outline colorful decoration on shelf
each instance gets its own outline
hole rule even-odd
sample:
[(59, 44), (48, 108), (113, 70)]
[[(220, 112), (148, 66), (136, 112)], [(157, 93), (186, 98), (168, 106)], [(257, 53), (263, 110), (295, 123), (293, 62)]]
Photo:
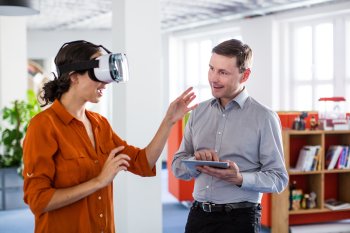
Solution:
[(307, 112), (303, 112), (297, 117), (296, 117), (293, 123), (292, 128), (294, 130), (305, 130), (306, 126), (305, 122), (305, 118), (309, 115), (308, 114)]
[(310, 123), (310, 130), (317, 130), (319, 125), (317, 121), (316, 120), (315, 116), (311, 116)]

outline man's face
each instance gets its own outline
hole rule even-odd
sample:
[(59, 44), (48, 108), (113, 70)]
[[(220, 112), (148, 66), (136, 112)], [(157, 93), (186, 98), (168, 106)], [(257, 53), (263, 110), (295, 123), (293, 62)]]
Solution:
[(248, 70), (242, 73), (239, 72), (239, 68), (237, 66), (236, 57), (228, 57), (214, 53), (213, 53), (210, 60), (209, 65), (208, 78), (211, 88), (212, 94), (215, 98), (219, 98), (223, 107), (231, 100), (238, 95), (243, 88), (243, 84), (246, 80), (244, 77), (245, 72), (250, 72)]

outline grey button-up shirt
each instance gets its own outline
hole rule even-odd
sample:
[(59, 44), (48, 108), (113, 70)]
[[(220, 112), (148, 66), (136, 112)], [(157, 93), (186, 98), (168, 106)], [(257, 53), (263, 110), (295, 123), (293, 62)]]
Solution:
[[(175, 176), (182, 179), (187, 180), (195, 178), (195, 183), (193, 195), (194, 199), (201, 202), (207, 201), (219, 204), (247, 201), (257, 203), (261, 203), (262, 193), (267, 192), (281, 192), (288, 185), (288, 174), (285, 167), (282, 144), (281, 127), (278, 115), (249, 96), (246, 88), (234, 99), (223, 108), (217, 99), (213, 99), (200, 103), (198, 107), (192, 112), (186, 125), (183, 139), (179, 149), (175, 155), (172, 164), (172, 169)], [(202, 149), (212, 149), (217, 152), (220, 160), (230, 160), (235, 162), (238, 166), (243, 177), (243, 182), (241, 188), (228, 182), (208, 175), (203, 173), (196, 173), (192, 174), (180, 160), (194, 158), (194, 152)]]

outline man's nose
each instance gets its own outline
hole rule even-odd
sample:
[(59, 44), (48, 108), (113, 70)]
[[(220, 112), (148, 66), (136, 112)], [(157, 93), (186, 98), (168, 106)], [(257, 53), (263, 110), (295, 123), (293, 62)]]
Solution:
[(211, 74), (209, 76), (209, 80), (213, 81), (214, 82), (219, 80), (219, 74), (216, 72), (211, 72)]

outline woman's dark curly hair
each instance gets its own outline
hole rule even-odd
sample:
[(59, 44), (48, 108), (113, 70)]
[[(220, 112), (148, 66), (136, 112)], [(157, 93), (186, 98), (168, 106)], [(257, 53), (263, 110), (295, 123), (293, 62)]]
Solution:
[[(63, 65), (70, 64), (78, 62), (91, 60), (91, 57), (95, 54), (100, 51), (99, 47), (89, 42), (85, 41), (72, 41), (64, 44), (58, 52), (54, 60), (56, 67)], [(65, 72), (67, 73), (58, 74), (58, 78), (55, 74), (55, 79), (44, 84), (40, 97), (43, 102), (42, 107), (47, 105), (53, 102), (57, 99), (59, 100), (63, 94), (69, 90), (71, 82), (70, 77), (70, 72)], [(83, 70), (81, 71), (74, 71), (80, 74), (84, 74), (88, 70)]]

